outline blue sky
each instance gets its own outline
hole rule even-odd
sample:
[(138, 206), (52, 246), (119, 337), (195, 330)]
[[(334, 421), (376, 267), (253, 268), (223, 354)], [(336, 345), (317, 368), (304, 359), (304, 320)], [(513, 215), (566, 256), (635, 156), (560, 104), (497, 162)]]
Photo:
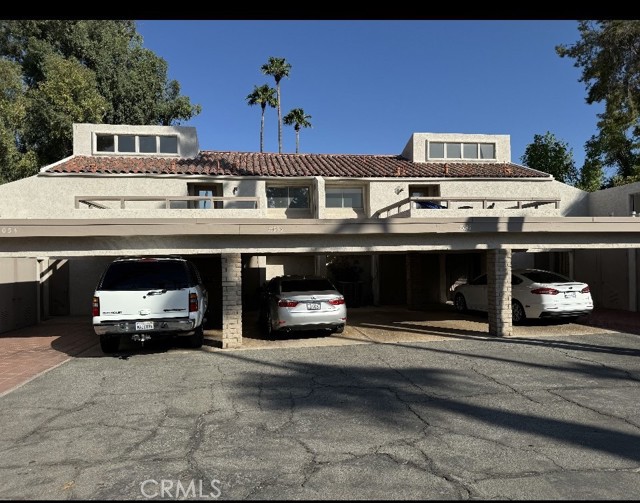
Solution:
[[(534, 136), (549, 131), (572, 148), (577, 167), (583, 166), (585, 141), (595, 133), (600, 104), (586, 105), (586, 90), (572, 59), (560, 58), (555, 51), (556, 44), (574, 44), (579, 38), (576, 20), (361, 20), (143, 20), (136, 23), (146, 47), (168, 62), (169, 78), (180, 81), (182, 93), (203, 107), (201, 114), (182, 125), (196, 126), (202, 150), (259, 151), (260, 106), (248, 107), (246, 97), (256, 85), (275, 85), (272, 77), (261, 74), (260, 68), (271, 56), (284, 58), (292, 65), (290, 76), (281, 81), (283, 115), (293, 108), (302, 108), (311, 116), (312, 128), (300, 132), (300, 153), (399, 154), (413, 132), (504, 134), (511, 136), (512, 160), (517, 163)], [(277, 110), (267, 108), (265, 120), (265, 152), (277, 152)], [(292, 127), (283, 126), (283, 152), (295, 152), (295, 134)]]

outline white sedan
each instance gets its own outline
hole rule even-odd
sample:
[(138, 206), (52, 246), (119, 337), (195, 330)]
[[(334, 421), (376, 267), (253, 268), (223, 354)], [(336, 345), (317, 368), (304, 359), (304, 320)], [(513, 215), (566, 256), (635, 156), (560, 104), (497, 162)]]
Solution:
[[(512, 317), (513, 323), (519, 323), (528, 318), (561, 317), (576, 317), (590, 313), (593, 309), (593, 302), (588, 283), (576, 281), (554, 272), (535, 269), (512, 270)], [(484, 274), (464, 284), (459, 285), (455, 288), (453, 300), (455, 308), (461, 313), (469, 310), (484, 311), (488, 310), (487, 274)]]

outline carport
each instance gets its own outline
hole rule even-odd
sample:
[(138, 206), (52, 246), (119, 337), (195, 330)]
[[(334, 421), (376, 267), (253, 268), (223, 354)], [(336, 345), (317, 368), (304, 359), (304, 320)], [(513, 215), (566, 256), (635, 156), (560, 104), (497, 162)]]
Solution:
[[(152, 254), (207, 257), (219, 263), (222, 334), (222, 347), (239, 347), (242, 343), (242, 256), (293, 253), (402, 253), (433, 251), (486, 251), (486, 266), (489, 296), (488, 333), (495, 336), (511, 336), (511, 286), (510, 279), (512, 252), (516, 250), (536, 251), (590, 249), (628, 249), (629, 260), (635, 260), (635, 249), (640, 245), (640, 229), (634, 217), (457, 217), (453, 218), (369, 219), (233, 219), (182, 218), (160, 219), (133, 218), (127, 219), (40, 219), (4, 220), (0, 232), (0, 258), (81, 257), (109, 257)], [(629, 280), (634, 288), (636, 279), (634, 274)]]

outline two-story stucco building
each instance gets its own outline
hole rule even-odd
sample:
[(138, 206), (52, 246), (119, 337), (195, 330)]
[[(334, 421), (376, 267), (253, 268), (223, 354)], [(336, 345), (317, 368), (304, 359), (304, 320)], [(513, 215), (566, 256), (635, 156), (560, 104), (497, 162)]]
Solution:
[(509, 135), (414, 133), (395, 155), (286, 154), (200, 150), (194, 127), (74, 124), (74, 154), (42, 169), (37, 175), (0, 186), (0, 332), (56, 315), (89, 315), (92, 291), (104, 266), (116, 256), (174, 254), (192, 257), (205, 276), (214, 306), (214, 322), (223, 328), (223, 345), (229, 347), (242, 344), (242, 309), (254, 309), (258, 287), (273, 275), (303, 273), (329, 275), (344, 292), (350, 306), (394, 304), (429, 310), (447, 302), (453, 285), (486, 271), (489, 278), (489, 332), (499, 336), (511, 334), (510, 272), (512, 265), (550, 268), (590, 283), (596, 306), (638, 310), (637, 248), (640, 241), (640, 220), (630, 215), (640, 209), (640, 188), (637, 184), (588, 193), (554, 180), (552, 176), (511, 161)]

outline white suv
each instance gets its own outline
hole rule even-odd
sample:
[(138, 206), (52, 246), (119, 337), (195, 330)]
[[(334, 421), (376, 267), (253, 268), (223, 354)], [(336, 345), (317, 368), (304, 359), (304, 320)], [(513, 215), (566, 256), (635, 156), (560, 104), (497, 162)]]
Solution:
[(117, 352), (121, 337), (126, 336), (135, 341), (144, 342), (153, 338), (171, 336), (186, 336), (190, 347), (199, 348), (203, 343), (203, 327), (208, 306), (208, 295), (196, 266), (188, 260), (174, 257), (119, 258), (108, 266), (100, 279), (94, 294), (92, 305), (93, 326), (96, 334), (100, 336), (100, 342), (103, 353)]

